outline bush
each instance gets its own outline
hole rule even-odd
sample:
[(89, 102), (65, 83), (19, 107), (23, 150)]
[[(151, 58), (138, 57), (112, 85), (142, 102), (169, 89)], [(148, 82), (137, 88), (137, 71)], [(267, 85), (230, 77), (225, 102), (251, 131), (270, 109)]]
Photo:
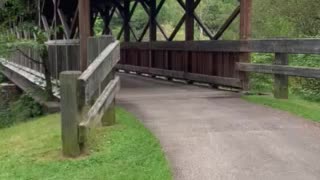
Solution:
[(0, 73), (0, 83), (2, 83), (6, 81), (6, 79), (4, 75)]
[(19, 99), (6, 105), (7, 104), (0, 104), (0, 128), (3, 128), (11, 126), (17, 123), (24, 122), (29, 120), (35, 117), (37, 117), (43, 114), (43, 111), (41, 105), (34, 101), (30, 96), (26, 95), (21, 95)]
[[(256, 92), (271, 92), (273, 87), (272, 88), (273, 79), (272, 75), (263, 74), (259, 73), (251, 73), (250, 76), (250, 87), (251, 91)], [(273, 55), (271, 54), (252, 54), (252, 58), (251, 61), (252, 63), (271, 64), (273, 60)]]
[[(318, 79), (295, 78), (294, 78), (292, 78), (291, 83), (292, 84), (291, 89), (294, 94), (298, 95), (303, 98), (309, 100), (316, 101), (320, 102), (320, 80)], [(290, 65), (295, 66), (315, 67), (318, 68), (320, 67), (320, 56), (318, 55), (292, 55), (290, 59)]]

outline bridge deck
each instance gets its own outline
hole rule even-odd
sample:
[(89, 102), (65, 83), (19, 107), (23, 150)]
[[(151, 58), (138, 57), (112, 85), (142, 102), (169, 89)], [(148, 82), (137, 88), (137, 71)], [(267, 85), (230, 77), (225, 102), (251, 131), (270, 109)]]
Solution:
[(297, 179), (320, 179), (320, 128), (313, 123), (284, 112), (257, 105), (251, 104), (239, 98), (237, 94), (209, 89), (157, 80), (133, 75), (121, 74), (122, 88), (118, 98), (118, 103), (137, 116), (159, 139), (173, 170), (175, 179), (181, 180), (208, 179)]

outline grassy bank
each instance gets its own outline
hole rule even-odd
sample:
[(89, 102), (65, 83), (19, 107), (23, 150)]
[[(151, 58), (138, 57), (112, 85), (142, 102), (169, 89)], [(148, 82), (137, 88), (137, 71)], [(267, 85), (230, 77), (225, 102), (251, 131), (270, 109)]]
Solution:
[(294, 96), (292, 96), (287, 100), (282, 100), (276, 99), (271, 96), (244, 96), (243, 98), (248, 101), (253, 103), (265, 105), (274, 108), (282, 110), (287, 111), (295, 115), (308, 119), (318, 122), (320, 122), (320, 103), (311, 102)]
[(121, 109), (117, 109), (117, 125), (110, 127), (105, 127), (97, 129), (91, 132), (90, 155), (77, 159), (66, 159), (61, 156), (61, 145), (59, 114), (46, 116), (27, 123), (20, 124), (10, 128), (0, 130), (0, 179), (66, 179), (70, 180), (89, 179), (103, 179), (114, 180), (133, 179), (146, 180), (155, 179), (164, 180), (171, 179), (171, 172), (158, 142), (151, 133), (147, 130), (131, 115)]

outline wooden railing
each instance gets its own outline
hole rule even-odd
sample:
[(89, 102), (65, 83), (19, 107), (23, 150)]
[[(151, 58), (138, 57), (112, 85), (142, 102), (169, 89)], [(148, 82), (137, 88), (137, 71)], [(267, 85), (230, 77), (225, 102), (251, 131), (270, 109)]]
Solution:
[[(38, 72), (41, 73), (45, 72), (44, 71), (43, 67), (41, 64), (42, 59), (40, 57), (38, 50), (34, 50), (36, 49), (29, 47), (25, 47), (23, 48), (19, 48), (19, 51), (17, 50), (11, 54), (10, 55), (7, 60), (10, 62), (23, 66)], [(32, 61), (27, 57), (29, 57), (36, 60), (40, 62), (41, 63), (37, 63)]]
[[(276, 39), (274, 40), (259, 40), (237, 41), (198, 41), (176, 42), (157, 42), (127, 43), (122, 43), (121, 50), (121, 60), (118, 66), (118, 69), (168, 77), (169, 79), (174, 78), (207, 83), (217, 85), (242, 88), (241, 78), (242, 72), (259, 72), (276, 74), (276, 82), (280, 74), (291, 75), (306, 77), (317, 77), (318, 70), (310, 68), (284, 67), (286, 56), (281, 54), (320, 54), (320, 40), (316, 39), (299, 39), (283, 40)], [(275, 63), (280, 65), (257, 65), (245, 63), (243, 59), (241, 61), (241, 54), (246, 53), (275, 53), (277, 56)]]
[[(274, 74), (274, 97), (281, 99), (288, 99), (289, 89), (288, 77), (291, 76), (309, 78), (315, 78), (320, 79), (320, 68), (300, 67), (295, 67), (289, 66), (289, 61), (288, 54), (320, 54), (320, 40), (312, 40), (276, 40), (262, 41), (258, 43), (249, 43), (245, 50), (250, 52), (261, 53), (274, 53), (275, 57), (272, 65), (268, 64), (237, 63), (236, 67), (238, 71), (246, 72), (250, 72), (270, 74)], [(320, 61), (320, 55), (319, 58)]]
[[(131, 43), (122, 43), (121, 48), (121, 60), (117, 68), (127, 71), (134, 71), (140, 73), (145, 73), (154, 75), (165, 76), (169, 78), (184, 79), (191, 83), (194, 81), (227, 86), (241, 88), (241, 82), (235, 69), (235, 65), (239, 60), (240, 53), (233, 48), (234, 44), (230, 43), (230, 47), (224, 46), (224, 42), (220, 43), (220, 41), (207, 41), (193, 42), (153, 42)], [(218, 44), (220, 47), (218, 50), (214, 44)]]
[(86, 149), (87, 143), (87, 133), (90, 128), (100, 125), (112, 125), (115, 121), (115, 96), (120, 87), (119, 78), (115, 76), (114, 68), (120, 59), (120, 45), (118, 41), (115, 41), (108, 45), (90, 65), (85, 72), (71, 71), (62, 72), (60, 76), (61, 92), (61, 105), (62, 127), (62, 131), (63, 151), (64, 155), (74, 157), (78, 156)]
[[(64, 71), (73, 71), (80, 70), (80, 42), (77, 38), (72, 40), (59, 40), (49, 41), (46, 43), (48, 47), (49, 59), (49, 69), (54, 79), (59, 79), (59, 74)], [(88, 65), (92, 63), (92, 62), (97, 56), (100, 52), (104, 50), (106, 46), (112, 42), (114, 38), (111, 36), (101, 36), (99, 37), (90, 37), (88, 40)]]

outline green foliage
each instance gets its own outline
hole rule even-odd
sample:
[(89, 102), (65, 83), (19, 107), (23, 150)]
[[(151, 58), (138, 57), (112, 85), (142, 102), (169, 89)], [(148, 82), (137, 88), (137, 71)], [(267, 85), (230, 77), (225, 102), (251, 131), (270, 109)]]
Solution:
[(298, 116), (318, 122), (320, 122), (320, 113), (319, 108), (320, 110), (320, 104), (307, 101), (295, 96), (291, 96), (289, 100), (284, 100), (274, 99), (273, 97), (267, 96), (244, 96), (243, 98), (251, 102), (268, 106), (278, 109), (282, 110), (287, 111)]
[(43, 114), (43, 112), (42, 107), (29, 96), (27, 95), (22, 95), (18, 100), (13, 102), (1, 103), (0, 106), (0, 128), (3, 128), (11, 126), (15, 124), (27, 121), (31, 118), (37, 117)]
[[(250, 87), (253, 92), (271, 92), (272, 90), (272, 86), (273, 80), (272, 75), (269, 75), (257, 73), (251, 73), (250, 76)], [(252, 60), (251, 58), (252, 63), (271, 64), (273, 60), (273, 55), (271, 54), (252, 54)]]
[(1, 73), (0, 74), (0, 83), (2, 83), (6, 81), (6, 77)]
[(287, 37), (297, 38), (300, 37), (314, 37), (320, 35), (320, 14), (319, 12), (320, 4), (318, 0), (266, 0), (262, 1), (254, 1), (253, 8), (253, 38), (264, 38)]
[(23, 0), (0, 0), (3, 2), (1, 2), (3, 7), (0, 7), (0, 27), (17, 25), (22, 22), (34, 22), (35, 20), (34, 16), (37, 14), (37, 1), (35, 0), (27, 0), (29, 1)]
[[(291, 83), (291, 89), (293, 93), (298, 95), (306, 99), (320, 102), (320, 80), (318, 79), (295, 78), (292, 78)], [(319, 68), (320, 66), (320, 56), (318, 55), (292, 55), (290, 59), (290, 65), (297, 66), (314, 67)]]
[(26, 180), (35, 179), (70, 180), (91, 179), (126, 180), (124, 179), (151, 180), (168, 180), (172, 179), (171, 172), (163, 152), (158, 141), (138, 120), (128, 113), (121, 109), (117, 109), (117, 124), (111, 127), (104, 127), (92, 130), (89, 139), (90, 144), (89, 147), (90, 156), (84, 156), (77, 159), (67, 159), (62, 157), (61, 152), (60, 114), (52, 115), (36, 119), (34, 121), (18, 125), (11, 128), (0, 130), (0, 147), (5, 147), (0, 149), (0, 179), (13, 179)]

